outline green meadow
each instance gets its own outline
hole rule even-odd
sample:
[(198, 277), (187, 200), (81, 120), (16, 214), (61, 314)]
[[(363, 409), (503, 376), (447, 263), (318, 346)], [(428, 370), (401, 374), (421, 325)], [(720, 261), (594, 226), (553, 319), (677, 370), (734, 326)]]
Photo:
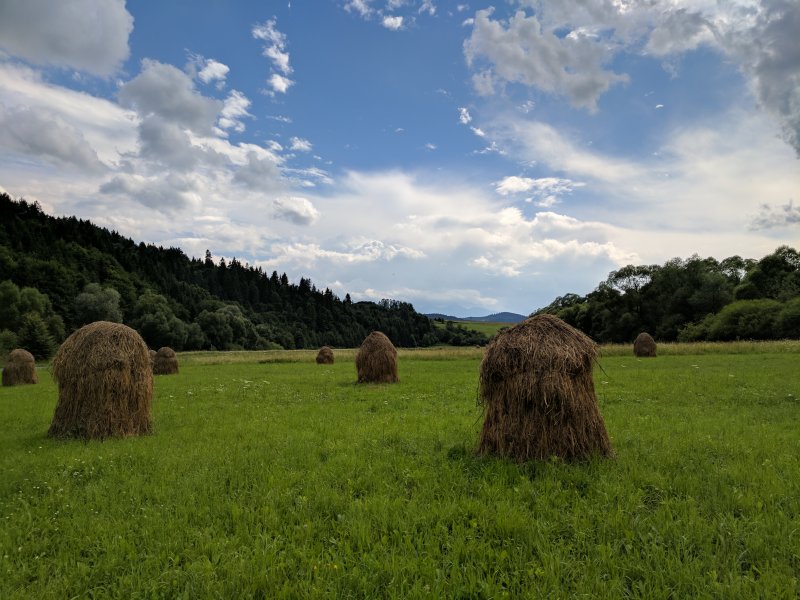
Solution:
[(155, 378), (153, 435), (105, 442), (53, 441), (45, 436), (58, 394), (46, 368), (40, 371), (40, 385), (0, 389), (0, 598), (797, 598), (800, 588), (800, 349), (797, 343), (659, 346), (660, 357), (637, 361), (626, 347), (606, 347), (595, 377), (597, 396), (617, 456), (573, 465), (556, 460), (523, 464), (473, 455), (482, 418), (476, 399), (480, 348), (400, 351), (399, 385), (355, 385), (354, 351), (336, 351), (336, 365), (315, 365), (312, 352), (190, 353), (180, 355), (180, 374)]

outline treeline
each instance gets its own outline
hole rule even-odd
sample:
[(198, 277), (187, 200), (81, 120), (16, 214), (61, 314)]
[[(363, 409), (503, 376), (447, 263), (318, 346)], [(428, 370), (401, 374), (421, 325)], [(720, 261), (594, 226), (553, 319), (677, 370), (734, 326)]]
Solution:
[(169, 346), (177, 350), (301, 348), (358, 346), (372, 329), (383, 331), (398, 347), (430, 346), (441, 342), (441, 336), (428, 318), (416, 312), (411, 304), (398, 301), (352, 302), (348, 294), (342, 300), (329, 289), (319, 290), (307, 277), (291, 284), (286, 274), (269, 273), (234, 259), (214, 261), (210, 252), (201, 260), (187, 257), (181, 250), (133, 242), (117, 233), (73, 217), (57, 218), (44, 214), (39, 206), (0, 193), (0, 350), (16, 345), (26, 347), (40, 357), (46, 357), (67, 334), (85, 323), (101, 319), (122, 322), (137, 329), (151, 348)]
[(647, 331), (659, 341), (724, 341), (740, 339), (766, 340), (771, 339), (800, 338), (800, 254), (793, 248), (782, 246), (758, 261), (735, 256), (720, 260), (695, 256), (684, 260), (677, 258), (667, 261), (664, 265), (636, 266), (630, 265), (612, 272), (594, 291), (584, 296), (569, 294), (557, 298), (548, 306), (538, 311), (554, 314), (601, 342), (630, 343), (641, 331)]

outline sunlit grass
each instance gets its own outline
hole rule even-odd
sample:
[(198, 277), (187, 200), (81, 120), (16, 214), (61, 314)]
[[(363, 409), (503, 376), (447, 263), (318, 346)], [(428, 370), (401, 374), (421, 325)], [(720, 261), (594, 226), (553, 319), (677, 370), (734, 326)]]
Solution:
[(598, 396), (617, 457), (573, 466), (556, 461), (520, 465), (473, 455), (481, 420), (476, 401), (480, 349), (400, 351), (399, 385), (356, 385), (352, 350), (338, 351), (335, 365), (314, 365), (315, 352), (182, 354), (180, 375), (156, 377), (153, 436), (92, 443), (51, 441), (44, 436), (55, 406), (56, 390), (45, 368), (39, 385), (0, 390), (0, 598), (412, 597), (481, 598), (511, 597), (794, 598), (800, 591), (800, 374), (797, 344), (747, 352), (734, 345), (729, 353), (668, 353), (651, 360), (605, 352), (595, 375)]

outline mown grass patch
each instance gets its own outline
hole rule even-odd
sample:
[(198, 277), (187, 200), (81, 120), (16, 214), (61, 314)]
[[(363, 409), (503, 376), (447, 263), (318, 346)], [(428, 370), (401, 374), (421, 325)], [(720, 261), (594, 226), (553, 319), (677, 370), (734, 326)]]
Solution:
[(450, 598), (533, 597), (796, 597), (800, 590), (800, 372), (797, 353), (666, 355), (650, 359), (606, 355), (595, 375), (597, 392), (616, 454), (615, 459), (572, 465), (555, 461), (521, 464), (473, 455), (481, 418), (476, 402), (479, 356), (433, 358), (434, 352), (401, 353), (397, 385), (356, 385), (353, 361), (338, 358), (335, 365), (313, 365), (313, 352), (300, 362), (233, 362), (211, 365), (182, 357), (180, 374), (155, 378), (154, 436), (102, 442), (55, 442), (44, 437), (55, 403), (55, 387), (44, 370), (39, 385), (0, 390), (0, 598), (121, 597), (446, 597)]

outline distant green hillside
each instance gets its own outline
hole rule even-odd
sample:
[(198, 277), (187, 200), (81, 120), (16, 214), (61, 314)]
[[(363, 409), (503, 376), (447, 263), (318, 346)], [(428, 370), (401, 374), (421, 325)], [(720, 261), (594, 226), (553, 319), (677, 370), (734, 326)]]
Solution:
[(268, 273), (235, 259), (214, 261), (208, 250), (204, 259), (188, 258), (179, 248), (163, 248), (134, 241), (76, 217), (56, 218), (45, 214), (37, 204), (14, 200), (6, 194), (0, 194), (0, 351), (19, 345), (27, 348), (39, 357), (47, 357), (66, 335), (84, 323), (100, 319), (121, 321), (137, 329), (151, 347), (169, 346), (177, 350), (212, 349), (316, 348), (324, 344), (336, 347), (357, 347), (371, 330), (381, 330), (398, 346), (411, 347), (447, 343), (447, 336), (408, 303), (398, 301), (352, 302), (349, 295), (339, 299), (330, 289), (320, 290), (307, 277), (291, 284), (286, 274)]

